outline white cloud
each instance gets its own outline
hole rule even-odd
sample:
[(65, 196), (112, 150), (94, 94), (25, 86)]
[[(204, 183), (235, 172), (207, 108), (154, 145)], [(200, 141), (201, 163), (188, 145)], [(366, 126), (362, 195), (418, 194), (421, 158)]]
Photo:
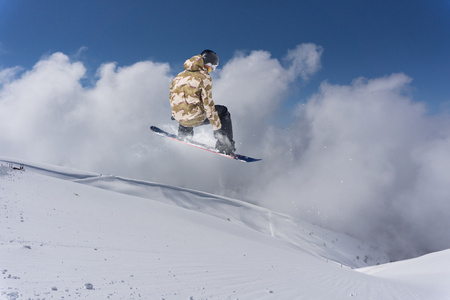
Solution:
[(3, 133), (1, 138), (5, 139), (5, 143), (12, 148), (19, 148), (33, 142), (42, 143), (44, 138), (50, 133), (61, 130), (61, 119), (76, 95), (81, 91), (78, 81), (84, 73), (84, 67), (79, 63), (70, 64), (66, 56), (60, 53), (55, 53), (54, 55), (37, 63), (32, 70), (26, 72), (20, 78), (16, 79), (12, 78), (14, 72), (10, 74), (4, 80), (9, 83), (4, 84), (1, 93), (1, 107), (0, 114), (2, 131)]
[(14, 67), (12, 68), (0, 69), (0, 86), (1, 86), (6, 83), (8, 83), (14, 79), (15, 77), (22, 69), (21, 67)]
[(271, 58), (270, 53), (263, 51), (253, 51), (247, 56), (239, 54), (226, 64), (220, 72), (220, 78), (215, 81), (214, 90), (214, 95), (217, 102), (223, 102), (234, 108), (234, 113), (243, 116), (247, 116), (250, 112), (253, 118), (260, 120), (265, 118), (280, 102), (289, 82), (288, 76), (277, 59)]
[(286, 58), (287, 61), (291, 63), (291, 65), (289, 68), (290, 77), (296, 77), (300, 75), (305, 81), (312, 75), (319, 71), (321, 67), (321, 56), (323, 53), (323, 47), (310, 43), (298, 45), (295, 49), (288, 51)]
[[(267, 120), (287, 98), (288, 92), (298, 77), (306, 79), (320, 69), (321, 47), (305, 43), (288, 52), (286, 58), (289, 65), (283, 66), (266, 51), (253, 51), (247, 55), (238, 54), (223, 66), (213, 79), (213, 96), (216, 103), (227, 105), (231, 113), (239, 152), (264, 158), (262, 162), (250, 164), (238, 163), (160, 138), (148, 130), (152, 123), (175, 132), (177, 123), (170, 120), (169, 83), (182, 67), (177, 65), (173, 75), (168, 65), (146, 61), (123, 67), (108, 63), (100, 66), (93, 87), (84, 87), (80, 83), (87, 71), (83, 63), (71, 61), (65, 54), (56, 53), (39, 61), (33, 68), (19, 75), (18, 69), (1, 70), (0, 101), (0, 155), (58, 164), (105, 173), (112, 173), (237, 197), (261, 204), (359, 237), (374, 236), (398, 257), (450, 247), (449, 222), (444, 215), (448, 208), (450, 178), (446, 175), (450, 165), (447, 153), (450, 146), (450, 126), (443, 118), (427, 116), (424, 105), (412, 101), (409, 90), (412, 79), (402, 73), (375, 79), (358, 79), (346, 87), (323, 82), (317, 94), (293, 113), (295, 121), (288, 131), (269, 126)], [(213, 143), (211, 128), (205, 126), (196, 130), (196, 134)]]
[(105, 64), (100, 68), (98, 80), (94, 88), (83, 88), (79, 82), (86, 72), (84, 66), (78, 62), (71, 62), (67, 56), (61, 53), (57, 53), (41, 60), (34, 67), (19, 78), (4, 86), (1, 92), (0, 104), (1, 130), (4, 134), (0, 138), (4, 155), (10, 155), (56, 163), (65, 163), (72, 162), (82, 167), (96, 167), (97, 163), (104, 165), (126, 156), (124, 150), (136, 143), (141, 143), (145, 138), (150, 120), (161, 121), (165, 106), (164, 101), (167, 96), (166, 87), (170, 81), (168, 74), (169, 69), (166, 64), (155, 64), (151, 62), (141, 62), (129, 67), (116, 69), (115, 64)]
[(267, 125), (267, 121), (286, 99), (289, 92), (289, 86), (300, 76), (304, 79), (320, 70), (320, 59), (322, 52), (322, 47), (312, 44), (303, 44), (298, 46), (293, 50), (289, 50), (286, 57), (288, 64), (286, 68), (282, 66), (278, 60), (272, 57), (268, 51), (253, 51), (248, 55), (239, 53), (223, 67), (214, 83), (213, 94), (216, 104), (226, 104), (233, 116), (233, 121), (238, 127), (236, 131), (237, 138), (251, 143), (258, 142)]
[(360, 79), (347, 86), (332, 85), (327, 83), (322, 84), (319, 93), (312, 97), (306, 105), (299, 107), (296, 125), (285, 134), (291, 138), (276, 138), (283, 144), (290, 139), (293, 150), (282, 163), (283, 167), (270, 179), (258, 179), (268, 185), (257, 194), (264, 204), (322, 225), (349, 233), (360, 238), (377, 238), (380, 246), (386, 248), (394, 258), (422, 254), (429, 251), (450, 247), (450, 234), (446, 229), (450, 224), (441, 212), (450, 210), (450, 193), (446, 188), (450, 182), (450, 178), (444, 170), (450, 167), (450, 161), (446, 154), (450, 141), (449, 126), (428, 116), (423, 105), (414, 102), (408, 97), (411, 79), (403, 74), (394, 74), (387, 77), (370, 80)]

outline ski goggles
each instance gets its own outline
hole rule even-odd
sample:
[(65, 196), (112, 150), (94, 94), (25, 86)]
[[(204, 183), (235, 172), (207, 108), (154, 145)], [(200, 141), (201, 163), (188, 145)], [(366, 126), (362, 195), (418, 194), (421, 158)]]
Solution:
[(208, 69), (208, 73), (212, 72), (213, 71), (217, 68), (218, 65), (214, 65), (210, 63), (206, 64), (206, 65)]

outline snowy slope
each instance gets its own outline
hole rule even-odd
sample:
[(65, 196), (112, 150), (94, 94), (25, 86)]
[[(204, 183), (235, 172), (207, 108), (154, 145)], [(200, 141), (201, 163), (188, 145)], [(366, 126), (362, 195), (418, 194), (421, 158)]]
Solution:
[[(375, 266), (386, 259), (374, 249), (352, 238), (244, 202), (195, 191), (113, 176), (0, 158), (0, 298), (9, 299), (272, 299), (450, 299), (450, 288), (447, 280), (450, 276), (445, 264), (450, 262), (450, 252), (446, 251), (407, 261)], [(25, 170), (14, 170), (7, 166), (11, 161), (14, 167), (24, 164)]]

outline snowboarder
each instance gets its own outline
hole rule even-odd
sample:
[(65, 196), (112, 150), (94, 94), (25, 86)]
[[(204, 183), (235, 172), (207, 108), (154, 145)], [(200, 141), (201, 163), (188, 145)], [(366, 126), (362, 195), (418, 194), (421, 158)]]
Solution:
[(219, 63), (219, 59), (216, 53), (210, 50), (205, 50), (199, 55), (197, 55), (185, 61), (184, 66), (185, 70), (176, 76), (172, 82), (170, 88), (170, 101), (172, 112), (172, 118), (179, 122), (178, 137), (184, 139), (191, 139), (194, 133), (193, 127), (202, 125), (211, 124), (214, 131), (214, 136), (217, 140), (215, 148), (220, 152), (227, 154), (234, 154), (235, 148), (235, 143), (233, 139), (233, 135), (231, 117), (227, 107), (220, 105), (215, 105), (212, 96), (212, 81), (209, 73), (216, 69)]

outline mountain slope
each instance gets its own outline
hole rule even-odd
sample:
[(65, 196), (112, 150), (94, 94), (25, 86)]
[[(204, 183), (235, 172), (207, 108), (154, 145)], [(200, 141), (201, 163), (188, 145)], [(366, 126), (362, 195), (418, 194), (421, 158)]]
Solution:
[[(27, 163), (24, 171), (14, 170), (6, 166), (7, 159), (3, 159), (0, 169), (0, 223), (1, 227), (0, 244), (0, 295), (6, 299), (76, 299), (80, 298), (101, 299), (352, 299), (439, 299), (450, 290), (438, 282), (422, 286), (415, 284), (423, 278), (419, 269), (411, 278), (402, 276), (390, 277), (397, 268), (391, 264), (384, 265), (383, 273), (371, 269), (352, 270), (350, 266), (365, 264), (381, 257), (375, 250), (366, 247), (355, 240), (342, 234), (335, 233), (244, 202), (194, 191), (117, 177), (70, 170), (65, 168)], [(445, 276), (448, 272), (441, 268), (438, 274)], [(450, 256), (444, 252), (439, 260)]]

